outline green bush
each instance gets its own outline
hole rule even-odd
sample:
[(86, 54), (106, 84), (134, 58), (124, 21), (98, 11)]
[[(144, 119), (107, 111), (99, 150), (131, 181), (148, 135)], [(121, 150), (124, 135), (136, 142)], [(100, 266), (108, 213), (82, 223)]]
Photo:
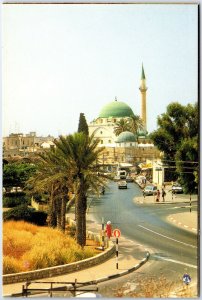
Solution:
[(39, 226), (42, 226), (46, 225), (47, 213), (43, 211), (36, 211), (32, 212), (32, 213), (30, 222)]
[(7, 196), (6, 194), (6, 198), (4, 195), (3, 200), (3, 207), (10, 208), (25, 204), (28, 205), (30, 205), (31, 201), (30, 197), (24, 196), (26, 195), (21, 196), (15, 195), (16, 196), (11, 195), (13, 196)]
[(12, 220), (19, 221), (17, 220), (22, 220), (41, 226), (46, 225), (47, 213), (41, 211), (37, 211), (33, 208), (30, 208), (26, 205), (20, 205), (16, 207), (11, 209), (10, 210), (3, 213), (3, 220), (5, 221)]

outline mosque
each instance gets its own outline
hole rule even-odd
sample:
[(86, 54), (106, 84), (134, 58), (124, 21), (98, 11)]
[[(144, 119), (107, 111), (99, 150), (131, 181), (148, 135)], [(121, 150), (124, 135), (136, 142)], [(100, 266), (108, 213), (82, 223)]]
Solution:
[(116, 97), (114, 101), (113, 101), (105, 105), (101, 110), (97, 118), (95, 119), (88, 125), (89, 129), (89, 135), (94, 134), (94, 137), (100, 140), (99, 146), (104, 146), (105, 150), (102, 158), (103, 164), (109, 165), (113, 165), (119, 163), (132, 163), (135, 161), (146, 161), (147, 157), (155, 157), (159, 156), (159, 152), (149, 140), (147, 136), (147, 122), (146, 99), (147, 86), (146, 85), (146, 79), (143, 64), (142, 66), (142, 70), (139, 91), (140, 89), (141, 103), (141, 116), (143, 127), (143, 129), (138, 131), (137, 135), (129, 131), (125, 131), (120, 134), (117, 137), (114, 131), (117, 123), (122, 119), (126, 119), (134, 116), (134, 112), (130, 106), (124, 102), (118, 101)]
[[(95, 138), (99, 138), (101, 146), (118, 146), (122, 145), (126, 142), (126, 146), (137, 146), (137, 137), (131, 132), (127, 131), (122, 133), (117, 137), (114, 132), (115, 127), (117, 122), (124, 118), (129, 118), (135, 115), (129, 105), (124, 102), (117, 101), (116, 97), (115, 100), (105, 105), (101, 110), (97, 119), (93, 120), (89, 125), (89, 135), (94, 134)], [(138, 130), (138, 135), (140, 138), (143, 137), (145, 138), (147, 134), (146, 103), (146, 90), (147, 92), (145, 72), (142, 65), (142, 71), (140, 88), (141, 96), (141, 117), (143, 125), (143, 130)]]

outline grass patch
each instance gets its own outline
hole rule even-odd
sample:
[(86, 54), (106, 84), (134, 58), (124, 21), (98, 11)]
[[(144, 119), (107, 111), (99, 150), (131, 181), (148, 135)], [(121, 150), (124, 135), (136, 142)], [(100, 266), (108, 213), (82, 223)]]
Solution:
[(79, 246), (73, 238), (55, 229), (46, 227), (42, 227), (28, 223), (24, 221), (8, 221), (3, 223), (3, 274), (8, 274), (39, 269), (49, 267), (71, 263), (91, 257), (97, 254), (97, 251), (92, 247), (89, 248), (88, 246), (83, 249)]

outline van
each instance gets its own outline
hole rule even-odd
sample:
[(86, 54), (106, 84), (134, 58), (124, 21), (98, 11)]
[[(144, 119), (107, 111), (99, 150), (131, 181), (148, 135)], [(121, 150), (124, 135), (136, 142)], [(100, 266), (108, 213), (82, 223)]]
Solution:
[(127, 173), (125, 170), (119, 170), (117, 173), (117, 177), (118, 175), (120, 179), (126, 179)]

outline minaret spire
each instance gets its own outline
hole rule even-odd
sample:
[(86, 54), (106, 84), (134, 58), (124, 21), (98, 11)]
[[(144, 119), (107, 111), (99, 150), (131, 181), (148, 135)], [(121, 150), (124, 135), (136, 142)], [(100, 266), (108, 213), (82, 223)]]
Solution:
[(142, 74), (141, 79), (144, 80), (146, 79), (144, 71), (143, 62), (142, 65)]
[(141, 83), (139, 88), (141, 93), (141, 116), (145, 131), (146, 129), (147, 131), (147, 126), (146, 109), (146, 93), (147, 89), (146, 84), (146, 80), (143, 64), (142, 62), (142, 70), (141, 79)]

